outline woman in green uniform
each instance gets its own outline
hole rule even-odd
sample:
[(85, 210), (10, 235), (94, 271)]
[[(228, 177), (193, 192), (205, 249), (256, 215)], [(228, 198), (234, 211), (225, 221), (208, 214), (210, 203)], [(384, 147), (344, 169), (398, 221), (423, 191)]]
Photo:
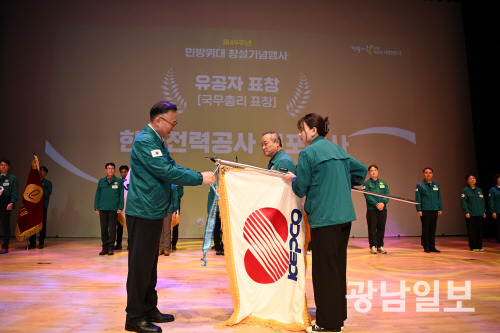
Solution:
[(346, 273), (347, 247), (352, 221), (356, 219), (351, 196), (351, 185), (362, 185), (367, 172), (366, 166), (348, 154), (340, 147), (325, 139), (330, 127), (328, 119), (313, 113), (305, 116), (298, 121), (299, 136), (305, 147), (300, 154), (297, 166), (297, 176), (290, 172), (284, 177), (287, 182), (291, 182), (293, 190), (297, 196), (302, 197), (306, 196), (305, 208), (311, 228), (312, 262), (312, 277), (316, 309), (316, 323), (307, 328), (306, 332), (340, 332), (344, 325), (344, 321), (347, 317), (346, 286)]
[(468, 234), (468, 239), (470, 250), (476, 252), (483, 252), (482, 243), (482, 219), (486, 218), (485, 201), (483, 192), (480, 188), (476, 186), (476, 178), (474, 174), (469, 174), (465, 177), (468, 185), (462, 190), (461, 198), (461, 202), (465, 215), (466, 226)]

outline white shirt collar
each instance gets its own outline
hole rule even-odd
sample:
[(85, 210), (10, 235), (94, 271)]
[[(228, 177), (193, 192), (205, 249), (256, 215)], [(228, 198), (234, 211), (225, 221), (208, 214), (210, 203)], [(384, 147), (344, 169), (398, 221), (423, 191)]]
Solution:
[(163, 143), (164, 141), (160, 134), (151, 126), (150, 122), (148, 125), (156, 134)]

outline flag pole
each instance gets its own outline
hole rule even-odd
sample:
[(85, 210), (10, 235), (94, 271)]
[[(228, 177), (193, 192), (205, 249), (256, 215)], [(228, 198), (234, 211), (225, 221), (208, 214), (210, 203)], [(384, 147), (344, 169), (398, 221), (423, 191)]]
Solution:
[[(226, 165), (234, 166), (246, 169), (253, 169), (273, 174), (274, 175), (278, 175), (283, 176), (287, 174), (274, 170), (270, 170), (250, 165), (243, 164), (225, 160), (220, 159), (216, 157), (205, 157), (215, 163)], [(416, 201), (404, 198), (391, 195), (386, 195), (368, 191), (352, 187), (351, 190), (352, 191), (372, 195), (387, 198), (398, 201), (413, 204), (421, 204)]]
[(371, 195), (387, 198), (389, 198), (393, 200), (399, 201), (412, 204), (421, 204), (417, 202), (416, 201), (404, 198), (391, 195), (386, 195), (373, 192), (356, 188), (352, 187), (351, 190), (351, 191), (358, 192)]
[(226, 165), (233, 166), (245, 169), (253, 169), (269, 173), (274, 175), (278, 175), (282, 176), (286, 175), (286, 173), (278, 172), (280, 171), (266, 169), (250, 165), (242, 164), (243, 163), (238, 163), (226, 160), (223, 160), (216, 157), (204, 157), (215, 163), (218, 163), (222, 165)]

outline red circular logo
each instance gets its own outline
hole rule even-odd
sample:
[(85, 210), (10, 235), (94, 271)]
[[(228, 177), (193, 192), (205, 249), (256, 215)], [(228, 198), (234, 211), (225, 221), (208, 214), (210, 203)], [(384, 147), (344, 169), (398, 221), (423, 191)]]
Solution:
[(245, 268), (250, 278), (257, 283), (266, 284), (272, 283), (277, 281), (284, 275), (288, 268), (289, 264), (289, 254), (286, 248), (286, 243), (288, 236), (288, 224), (284, 215), (278, 209), (265, 207), (257, 210), (250, 214), (246, 220), (243, 230), (243, 236), (249, 245), (249, 249), (245, 253), (244, 260)]

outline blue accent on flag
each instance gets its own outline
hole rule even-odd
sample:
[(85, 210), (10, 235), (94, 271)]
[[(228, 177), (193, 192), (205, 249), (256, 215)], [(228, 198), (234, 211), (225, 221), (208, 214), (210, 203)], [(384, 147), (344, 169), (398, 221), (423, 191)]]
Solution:
[[(212, 203), (207, 219), (204, 235), (204, 239), (202, 247), (203, 256), (201, 260), (204, 262), (201, 266), (207, 266), (207, 261), (206, 256), (207, 252), (210, 248), (212, 243), (212, 239), (215, 226), (216, 215), (219, 196), (217, 190), (217, 182), (216, 184), (211, 185), (213, 190), (215, 194)], [(217, 172), (216, 177), (217, 179)]]

